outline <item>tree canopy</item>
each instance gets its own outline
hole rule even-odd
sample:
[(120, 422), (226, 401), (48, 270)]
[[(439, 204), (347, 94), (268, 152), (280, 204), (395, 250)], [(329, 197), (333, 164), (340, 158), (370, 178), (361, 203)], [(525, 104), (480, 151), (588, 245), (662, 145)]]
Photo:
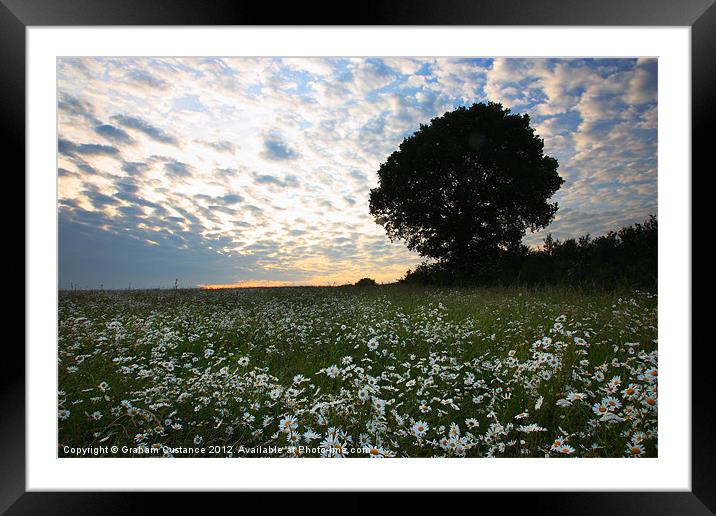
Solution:
[(410, 249), (425, 257), (448, 261), (460, 261), (488, 255), (518, 247), (527, 229), (538, 230), (549, 224), (558, 208), (557, 203), (548, 202), (564, 181), (557, 173), (558, 161), (543, 153), (543, 140), (536, 135), (527, 114), (512, 114), (500, 104), (489, 102), (460, 108), (436, 118), (403, 141), (379, 168), (379, 186), (370, 191), (370, 211), (377, 223), (383, 226), (391, 240), (403, 240)]

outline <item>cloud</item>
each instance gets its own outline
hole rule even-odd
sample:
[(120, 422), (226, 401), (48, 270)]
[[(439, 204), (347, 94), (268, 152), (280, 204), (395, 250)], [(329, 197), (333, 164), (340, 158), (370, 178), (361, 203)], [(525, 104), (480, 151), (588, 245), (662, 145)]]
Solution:
[(65, 92), (60, 92), (58, 96), (58, 108), (60, 111), (70, 115), (84, 118), (92, 123), (96, 122), (96, 119), (93, 106), (87, 101), (81, 100)]
[(76, 156), (77, 154), (91, 156), (97, 156), (101, 155), (110, 156), (115, 156), (119, 155), (119, 151), (116, 147), (99, 144), (86, 144), (88, 143), (77, 144), (68, 140), (62, 139), (58, 139), (58, 149), (59, 153), (68, 156)]
[(148, 122), (137, 117), (117, 114), (110, 117), (114, 121), (123, 126), (130, 129), (136, 130), (146, 135), (157, 142), (178, 146), (180, 145), (177, 139), (160, 129), (154, 126)]
[(139, 174), (148, 170), (150, 164), (143, 162), (123, 162), (121, 168), (123, 171), (133, 175), (135, 174)]
[(192, 175), (192, 167), (186, 163), (182, 162), (172, 159), (165, 159), (164, 169), (170, 176), (177, 177), (188, 177)]
[(235, 153), (239, 147), (238, 145), (231, 141), (225, 140), (211, 141), (195, 140), (196, 142), (213, 149), (219, 152), (231, 154)]
[(111, 141), (118, 143), (130, 144), (134, 143), (134, 139), (130, 135), (120, 128), (109, 124), (103, 124), (95, 127), (95, 132)]
[(253, 175), (255, 183), (260, 184), (269, 185), (273, 185), (282, 188), (295, 188), (299, 186), (299, 181), (297, 177), (292, 175), (288, 175), (282, 178), (268, 174), (262, 174), (254, 173)]
[(166, 81), (153, 75), (146, 70), (134, 69), (127, 72), (127, 77), (132, 80), (152, 88), (163, 90), (167, 89), (170, 84)]
[(272, 161), (283, 161), (298, 159), (299, 154), (286, 143), (280, 135), (275, 134), (271, 134), (263, 138), (263, 149), (261, 156), (265, 159)]
[(227, 194), (220, 197), (219, 196), (220, 201), (221, 201), (227, 204), (235, 204), (239, 203), (243, 201), (243, 197), (237, 194)]
[(641, 104), (655, 101), (657, 93), (657, 59), (640, 59), (629, 81), (628, 89), (625, 95), (626, 102), (632, 104)]

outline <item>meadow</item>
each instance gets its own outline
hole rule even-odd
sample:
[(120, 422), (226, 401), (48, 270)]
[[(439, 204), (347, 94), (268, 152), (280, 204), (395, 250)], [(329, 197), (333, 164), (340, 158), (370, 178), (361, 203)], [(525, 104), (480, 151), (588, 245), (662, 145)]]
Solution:
[(374, 287), (314, 287), (214, 290), (61, 291), (59, 295), (58, 406), (58, 456), (196, 457), (657, 457), (657, 295), (633, 290), (588, 291), (573, 287), (500, 288), (447, 288), (387, 285)]

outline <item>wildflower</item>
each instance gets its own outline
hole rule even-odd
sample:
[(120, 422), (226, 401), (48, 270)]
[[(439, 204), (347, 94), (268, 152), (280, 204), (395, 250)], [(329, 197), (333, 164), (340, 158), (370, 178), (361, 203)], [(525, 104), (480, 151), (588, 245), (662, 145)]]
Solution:
[(479, 422), (477, 419), (473, 418), (469, 418), (465, 420), (466, 425), (471, 429), (479, 427)]
[(629, 400), (633, 400), (639, 395), (640, 389), (639, 385), (633, 384), (629, 384), (629, 386), (623, 390), (621, 392), (624, 397)]
[(320, 438), (320, 434), (317, 433), (310, 429), (308, 429), (303, 433), (303, 437), (305, 441), (310, 443), (310, 442), (319, 438)]
[(647, 407), (652, 409), (656, 409), (658, 403), (656, 397), (648, 395), (649, 396), (646, 396), (642, 402), (643, 405)]
[(614, 411), (622, 406), (621, 402), (617, 399), (611, 396), (608, 396), (603, 398), (601, 402), (607, 406), (610, 411)]
[(555, 449), (556, 452), (561, 454), (570, 455), (575, 453), (575, 449), (572, 446), (565, 444)]
[(66, 409), (61, 409), (59, 410), (58, 411), (58, 418), (63, 421), (69, 418), (71, 411)]
[(580, 401), (586, 399), (586, 395), (585, 393), (577, 392), (570, 391), (565, 398), (571, 402)]
[(600, 419), (601, 422), (604, 422), (613, 424), (623, 422), (624, 420), (623, 418), (612, 412), (607, 412), (602, 415)]
[(298, 428), (298, 426), (296, 417), (292, 415), (286, 415), (280, 420), (279, 425), (279, 429), (281, 432), (288, 433)]
[(248, 365), (250, 360), (249, 359), (248, 357), (244, 356), (245, 357), (240, 357), (238, 360), (238, 365), (244, 367)]
[(380, 448), (372, 446), (368, 446), (367, 449), (368, 454), (370, 458), (382, 458), (386, 456), (384, 451)]
[(626, 451), (626, 455), (632, 457), (638, 457), (644, 455), (645, 451), (644, 445), (635, 443), (627, 444)]
[(426, 422), (422, 421), (416, 421), (411, 428), (412, 433), (417, 437), (421, 437), (425, 435), (429, 428), (429, 426)]
[(375, 409), (378, 413), (383, 414), (385, 413), (385, 407), (386, 403), (385, 400), (383, 400), (379, 398), (374, 397), (373, 400), (373, 405)]
[(601, 402), (595, 403), (592, 407), (593, 412), (597, 415), (602, 415), (609, 411), (609, 408), (607, 404), (602, 401)]
[(538, 425), (534, 423), (532, 424), (526, 425), (522, 425), (518, 427), (517, 426), (517, 430), (524, 433), (528, 433), (541, 432), (548, 430), (547, 429)]

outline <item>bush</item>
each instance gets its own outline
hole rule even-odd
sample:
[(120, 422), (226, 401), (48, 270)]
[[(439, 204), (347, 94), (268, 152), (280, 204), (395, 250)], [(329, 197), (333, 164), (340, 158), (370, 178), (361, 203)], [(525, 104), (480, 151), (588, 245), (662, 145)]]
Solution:
[(371, 278), (363, 278), (354, 284), (356, 285), (354, 286), (376, 286), (377, 284), (375, 280)]
[(560, 241), (547, 236), (541, 249), (533, 250), (523, 245), (510, 250), (484, 256), (471, 262), (441, 261), (432, 263), (424, 262), (414, 270), (407, 271), (401, 282), (431, 285), (552, 284), (563, 283), (583, 285), (600, 285), (615, 284), (656, 290), (657, 284), (658, 233), (656, 216), (652, 216), (642, 224), (635, 224), (596, 238), (587, 235)]

